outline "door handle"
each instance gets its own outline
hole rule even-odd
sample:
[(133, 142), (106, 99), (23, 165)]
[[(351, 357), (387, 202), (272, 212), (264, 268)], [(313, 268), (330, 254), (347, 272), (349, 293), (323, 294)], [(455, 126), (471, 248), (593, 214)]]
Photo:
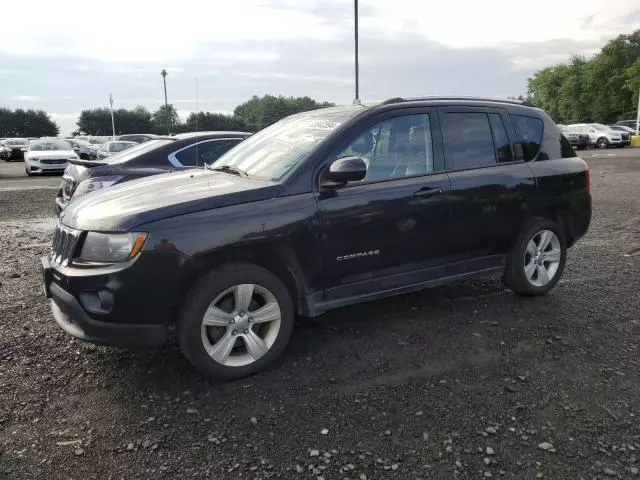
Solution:
[(425, 187), (413, 193), (413, 196), (420, 197), (428, 197), (444, 193), (444, 189), (439, 187)]

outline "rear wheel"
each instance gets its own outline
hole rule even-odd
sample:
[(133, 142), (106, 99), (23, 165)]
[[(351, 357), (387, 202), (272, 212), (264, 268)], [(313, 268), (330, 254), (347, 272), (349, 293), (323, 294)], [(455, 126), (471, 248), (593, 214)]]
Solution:
[(597, 141), (596, 143), (597, 147), (601, 149), (605, 149), (608, 147), (609, 143), (608, 139), (604, 137), (600, 137)]
[(293, 304), (287, 288), (276, 276), (260, 267), (249, 264), (230, 264), (210, 272), (201, 279), (188, 295), (177, 322), (177, 336), (182, 352), (195, 368), (209, 378), (226, 380), (244, 377), (266, 368), (284, 351), (292, 332), (294, 320)]
[(545, 294), (557, 284), (563, 272), (566, 260), (566, 241), (561, 230), (555, 222), (547, 219), (541, 219), (534, 222), (521, 233), (508, 258), (503, 279), (506, 286), (517, 294), (533, 296)]

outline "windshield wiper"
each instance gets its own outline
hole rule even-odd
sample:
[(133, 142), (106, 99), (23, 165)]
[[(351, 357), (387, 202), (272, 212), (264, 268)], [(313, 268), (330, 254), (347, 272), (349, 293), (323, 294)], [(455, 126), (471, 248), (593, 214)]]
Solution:
[(234, 166), (228, 165), (222, 165), (224, 166), (216, 167), (211, 167), (210, 165), (209, 169), (213, 171), (219, 171), (240, 176), (249, 177), (248, 173)]

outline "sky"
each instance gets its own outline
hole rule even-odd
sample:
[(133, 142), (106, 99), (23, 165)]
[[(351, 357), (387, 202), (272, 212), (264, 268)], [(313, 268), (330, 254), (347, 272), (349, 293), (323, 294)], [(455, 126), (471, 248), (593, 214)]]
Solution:
[[(9, 3), (3, 10), (3, 18), (19, 18), (23, 21), (3, 21), (0, 42), (0, 107), (45, 109), (66, 135), (76, 128), (77, 115), (84, 109), (108, 106), (108, 94), (113, 93), (114, 108), (132, 108), (140, 104), (153, 111), (164, 102), (161, 69), (166, 68), (168, 97), (183, 117), (196, 110), (232, 113), (235, 106), (257, 95), (309, 96), (317, 100), (349, 105), (354, 100), (354, 67), (353, 0), (254, 0), (172, 1), (112, 0), (98, 8), (76, 0), (33, 0)], [(448, 95), (515, 96), (526, 93), (526, 81), (537, 69), (567, 60), (571, 54), (593, 55), (611, 38), (640, 28), (640, 0), (462, 0), (446, 1), (420, 0), (359, 0), (360, 61), (360, 97), (365, 104), (399, 96)]]

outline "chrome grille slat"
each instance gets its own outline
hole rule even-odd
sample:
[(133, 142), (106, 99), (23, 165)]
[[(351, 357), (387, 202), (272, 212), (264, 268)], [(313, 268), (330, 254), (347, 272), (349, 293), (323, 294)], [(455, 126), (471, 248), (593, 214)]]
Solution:
[(81, 232), (58, 223), (55, 230), (52, 242), (51, 257), (53, 263), (66, 267), (72, 262), (77, 243)]

